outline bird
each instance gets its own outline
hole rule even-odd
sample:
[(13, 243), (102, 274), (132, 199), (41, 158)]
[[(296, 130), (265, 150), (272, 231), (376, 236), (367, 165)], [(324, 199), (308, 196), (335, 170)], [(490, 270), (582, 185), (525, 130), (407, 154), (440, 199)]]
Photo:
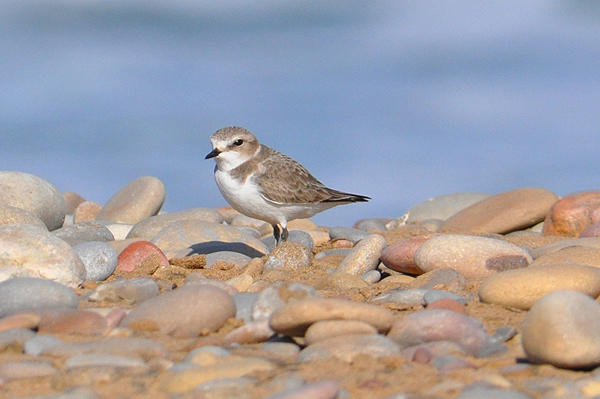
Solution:
[(265, 221), (272, 225), (276, 246), (288, 240), (287, 222), (300, 218), (307, 218), (338, 205), (369, 201), (370, 197), (340, 191), (327, 187), (316, 178), (302, 165), (290, 157), (259, 142), (249, 130), (236, 126), (229, 126), (216, 131), (210, 138), (213, 150), (206, 155), (205, 159), (215, 158), (214, 177), (221, 194), (233, 209), (249, 217)]

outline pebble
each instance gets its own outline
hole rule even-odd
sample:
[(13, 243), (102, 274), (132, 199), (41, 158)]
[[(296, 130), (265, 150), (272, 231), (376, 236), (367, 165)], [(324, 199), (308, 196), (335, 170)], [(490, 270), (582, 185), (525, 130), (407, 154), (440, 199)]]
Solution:
[(297, 361), (301, 363), (305, 362), (329, 360), (333, 358), (343, 362), (350, 363), (358, 356), (365, 355), (375, 358), (380, 358), (400, 355), (400, 348), (394, 341), (382, 335), (362, 334), (353, 334), (334, 337), (320, 341), (311, 345), (300, 351)]
[(77, 206), (73, 213), (73, 223), (75, 224), (83, 222), (94, 221), (102, 209), (102, 205), (96, 202), (92, 201), (83, 201)]
[(347, 273), (358, 276), (377, 268), (380, 262), (379, 259), (383, 250), (387, 245), (384, 237), (377, 234), (372, 234), (359, 242), (344, 259), (337, 269), (338, 271)]
[(264, 319), (247, 323), (228, 333), (223, 339), (223, 345), (242, 344), (249, 344), (265, 342), (272, 337), (275, 333), (271, 328), (268, 320)]
[(368, 231), (345, 227), (332, 227), (329, 232), (329, 236), (331, 240), (338, 240), (343, 239), (351, 242), (354, 244), (356, 244), (363, 239), (371, 235)]
[(135, 224), (147, 218), (158, 214), (165, 200), (166, 194), (165, 186), (160, 179), (152, 176), (142, 176), (130, 182), (113, 195), (103, 207), (97, 217), (97, 220)]
[(64, 223), (67, 208), (66, 202), (60, 191), (51, 183), (45, 179), (28, 173), (15, 171), (0, 171), (0, 203), (8, 205), (25, 210), (33, 214), (43, 221), (49, 231), (59, 229)]
[(252, 258), (248, 256), (241, 253), (229, 251), (217, 251), (206, 255), (206, 268), (210, 268), (215, 265), (216, 262), (222, 261), (234, 264), (240, 269), (244, 267), (249, 263)]
[(566, 247), (557, 251), (545, 254), (538, 257), (529, 265), (533, 267), (565, 263), (572, 263), (584, 265), (588, 265), (600, 268), (600, 248), (581, 246), (569, 246), (571, 247)]
[(279, 392), (273, 395), (267, 397), (264, 399), (304, 399), (308, 398), (313, 399), (336, 399), (340, 393), (340, 389), (337, 383), (333, 381), (324, 381), (322, 382), (307, 384), (297, 388), (294, 388)]
[(522, 330), (522, 340), (523, 348), (529, 360), (534, 363), (549, 364), (560, 368), (575, 369), (594, 367), (600, 366), (600, 305), (592, 298), (580, 292), (567, 290), (561, 290), (549, 294), (541, 298), (531, 307), (524, 320)]
[(489, 338), (482, 325), (477, 319), (449, 310), (430, 310), (426, 309), (408, 315), (394, 322), (387, 336), (396, 342), (403, 348), (434, 341), (450, 341), (455, 342), (462, 346), (467, 353), (474, 355), (489, 342)]
[(415, 205), (406, 212), (405, 223), (411, 223), (422, 222), (427, 220), (436, 219), (444, 221), (459, 211), (472, 205), (490, 196), (489, 194), (477, 193), (451, 193), (430, 198)]
[(524, 393), (518, 391), (512, 390), (508, 390), (496, 388), (484, 387), (476, 387), (465, 390), (455, 398), (458, 399), (479, 399), (483, 398), (490, 399), (533, 399)]
[(451, 269), (438, 269), (426, 273), (419, 276), (413, 281), (411, 285), (418, 288), (443, 290), (451, 292), (459, 292), (464, 290), (466, 286), (466, 278), (460, 273)]
[(273, 229), (270, 223), (241, 214), (234, 217), (230, 224), (237, 227), (248, 227), (259, 231), (261, 237), (262, 236), (273, 235)]
[(254, 283), (254, 279), (250, 275), (244, 274), (242, 274), (225, 281), (225, 283), (234, 287), (237, 291), (242, 292), (247, 291), (250, 286)]
[(141, 303), (149, 299), (159, 295), (159, 288), (156, 282), (149, 278), (136, 278), (136, 279), (116, 281), (99, 285), (87, 296), (87, 299), (94, 302), (108, 302), (117, 303), (123, 301), (130, 304), (137, 303)]
[(328, 256), (340, 256), (345, 257), (351, 253), (352, 249), (350, 248), (339, 248), (335, 249), (332, 249), (320, 252), (315, 255), (315, 259), (321, 259)]
[(159, 233), (160, 230), (172, 223), (182, 220), (202, 220), (210, 223), (221, 224), (223, 221), (223, 217), (217, 210), (209, 208), (193, 208), (185, 210), (159, 214), (142, 220), (133, 226), (127, 237), (128, 238), (142, 238), (146, 240), (150, 240)]
[(458, 212), (446, 220), (442, 225), (442, 231), (453, 231), (474, 234), (502, 234), (525, 229), (543, 221), (553, 205), (558, 201), (559, 197), (551, 191), (542, 188), (528, 187), (508, 191), (488, 197)]
[(235, 304), (231, 296), (221, 289), (204, 284), (194, 284), (171, 291), (143, 302), (130, 312), (119, 325), (137, 330), (157, 330), (164, 334), (168, 334), (177, 337), (195, 337), (204, 331), (209, 332), (216, 331), (230, 318), (235, 316)]
[(143, 360), (127, 357), (103, 354), (83, 354), (75, 355), (66, 359), (64, 366), (66, 370), (81, 367), (106, 367), (124, 369), (122, 368), (144, 370), (148, 368)]
[(126, 239), (128, 234), (134, 225), (130, 224), (122, 223), (117, 223), (103, 222), (108, 230), (113, 234), (114, 240), (122, 240)]
[(37, 216), (30, 212), (26, 210), (5, 204), (0, 201), (0, 225), (13, 224), (19, 223), (26, 224), (30, 224), (47, 230), (45, 223)]
[(17, 328), (8, 330), (2, 331), (0, 333), (0, 352), (10, 349), (13, 351), (21, 352), (26, 342), (37, 334), (29, 329)]
[(447, 299), (458, 302), (463, 305), (471, 301), (469, 299), (451, 292), (437, 289), (429, 289), (424, 293), (423, 299), (426, 305), (428, 305), (432, 303), (443, 299)]
[(424, 306), (425, 304), (424, 296), (427, 291), (426, 289), (391, 289), (380, 294), (371, 299), (371, 302), (377, 304), (389, 304), (393, 305), (393, 308), (399, 310), (404, 310), (419, 306)]
[(422, 244), (415, 253), (415, 264), (424, 272), (446, 268), (455, 270), (465, 277), (486, 277), (501, 271), (526, 267), (534, 260), (527, 251), (513, 244), (493, 238), (465, 235), (453, 234), (436, 236)]
[(77, 294), (70, 288), (62, 284), (47, 279), (24, 277), (19, 277), (0, 282), (0, 317), (22, 312), (33, 310), (39, 310), (51, 308), (77, 308), (79, 301)]
[[(221, 242), (218, 244), (227, 243), (232, 243), (232, 247), (225, 247), (221, 246), (219, 250), (234, 250), (252, 257), (260, 257), (267, 253), (267, 249), (261, 241), (233, 227), (194, 219), (182, 220), (171, 223), (162, 229), (151, 241), (163, 251), (168, 258), (182, 250), (186, 250), (188, 255), (194, 253), (203, 253), (196, 251), (202, 247), (201, 243)], [(214, 244), (209, 252), (215, 251)]]
[[(128, 357), (136, 358), (140, 358), (146, 361), (155, 358), (165, 358), (169, 356), (169, 351), (161, 344), (153, 340), (144, 338), (125, 338), (109, 337), (99, 341), (70, 342), (59, 345), (52, 346), (43, 351), (40, 355), (59, 359), (66, 359), (76, 355), (87, 354), (99, 354)], [(32, 332), (29, 339), (36, 334)]]
[(85, 266), (74, 250), (65, 242), (46, 230), (32, 225), (22, 224), (0, 225), (0, 248), (2, 248), (2, 256), (0, 260), (0, 282), (14, 276), (21, 277), (32, 276), (49, 278), (71, 287), (79, 286), (85, 280)]
[(59, 371), (48, 362), (29, 360), (27, 361), (19, 361), (0, 364), (0, 381), (9, 381), (19, 379), (44, 377), (51, 376)]
[(311, 252), (314, 248), (314, 241), (311, 235), (307, 232), (300, 230), (290, 230), (289, 233), (288, 242), (296, 242), (301, 244), (310, 250)]
[(368, 232), (372, 234), (379, 233), (384, 233), (388, 230), (386, 225), (394, 219), (388, 218), (368, 218), (366, 219), (362, 219), (358, 221), (354, 224), (354, 228)]
[(345, 335), (359, 334), (368, 335), (370, 334), (375, 335), (379, 332), (372, 325), (361, 321), (353, 320), (324, 320), (313, 323), (307, 330), (305, 334), (305, 341), (307, 345), (311, 345), (317, 342), (330, 338)]
[(365, 303), (359, 303), (348, 300), (333, 298), (311, 298), (290, 302), (278, 309), (271, 315), (270, 322), (271, 328), (278, 333), (286, 335), (297, 336), (303, 336), (310, 325), (318, 321), (327, 320), (356, 320), (365, 322), (373, 326), (380, 332), (385, 333), (390, 329), (394, 319), (393, 314), (388, 310), (378, 306)]
[(596, 298), (600, 295), (600, 268), (576, 264), (556, 264), (505, 271), (489, 277), (483, 280), (479, 289), (479, 297), (482, 302), (497, 304), (506, 307), (528, 310), (534, 303), (547, 294), (560, 290), (575, 290)]
[(367, 287), (370, 285), (360, 277), (344, 272), (337, 272), (328, 275), (320, 280), (315, 284), (315, 288), (319, 290), (328, 290), (343, 289), (362, 288)]
[(117, 270), (128, 272), (132, 272), (144, 265), (154, 264), (156, 268), (169, 266), (169, 261), (163, 252), (154, 244), (148, 241), (137, 241), (130, 244), (118, 255)]
[(40, 316), (33, 312), (26, 312), (24, 313), (19, 313), (7, 316), (0, 318), (0, 331), (8, 330), (14, 328), (18, 328), (33, 329), (37, 328), (40, 320)]
[(73, 246), (92, 241), (97, 241), (106, 242), (114, 240), (114, 236), (107, 227), (100, 223), (93, 221), (89, 222), (83, 222), (64, 227), (53, 231), (53, 234), (64, 241)]
[(23, 346), (23, 352), (30, 355), (37, 356), (43, 352), (49, 349), (63, 344), (63, 341), (53, 336), (49, 335), (36, 335), (26, 341)]
[(68, 191), (63, 193), (63, 197), (65, 201), (66, 205), (66, 214), (69, 215), (73, 215), (78, 205), (87, 200), (79, 194), (75, 192)]
[(38, 325), (38, 332), (41, 334), (71, 334), (94, 335), (100, 335), (106, 330), (107, 326), (106, 320), (99, 314), (91, 311), (74, 309), (54, 309), (50, 311), (46, 311), (41, 314), (41, 319)]
[(312, 262), (313, 256), (311, 251), (305, 246), (297, 242), (291, 242), (287, 241), (275, 248), (266, 260), (264, 264), (264, 268), (266, 271), (273, 270), (296, 270), (310, 267)]
[(118, 255), (112, 246), (104, 242), (94, 241), (90, 241), (74, 246), (73, 249), (81, 259), (85, 267), (87, 280), (98, 281), (103, 281), (113, 274), (117, 266)]
[(600, 249), (600, 237), (590, 237), (586, 238), (579, 238), (567, 239), (561, 240), (535, 248), (530, 251), (533, 258), (537, 259), (542, 256), (550, 254), (564, 249), (570, 247), (578, 247), (593, 248)]
[(369, 284), (374, 284), (380, 281), (381, 279), (381, 272), (377, 270), (371, 270), (361, 275), (360, 278), (364, 281)]
[(443, 298), (431, 302), (427, 304), (427, 309), (431, 310), (436, 309), (443, 309), (452, 311), (460, 313), (466, 315), (467, 313), (464, 304), (458, 301), (448, 298)]
[(592, 224), (587, 227), (580, 233), (579, 238), (593, 237), (597, 237), (600, 236), (600, 222), (597, 222)]
[(259, 294), (255, 293), (239, 292), (232, 295), (236, 308), (236, 313), (235, 318), (243, 320), (247, 323), (252, 322), (252, 311)]
[(424, 272), (420, 269), (415, 262), (415, 253), (422, 244), (438, 234), (436, 233), (432, 233), (413, 237), (396, 242), (382, 250), (380, 259), (383, 264), (390, 269), (407, 274), (418, 275)]
[(276, 282), (263, 290), (259, 293), (254, 303), (252, 311), (252, 320), (260, 320), (269, 319), (275, 311), (282, 307), (287, 303), (312, 298), (321, 298), (321, 295), (314, 288), (299, 282)]
[(555, 203), (547, 214), (542, 231), (546, 235), (553, 235), (569, 237), (577, 237), (588, 227), (600, 221), (600, 213), (596, 211), (600, 205), (600, 191), (592, 191), (588, 192), (583, 192), (564, 197)]

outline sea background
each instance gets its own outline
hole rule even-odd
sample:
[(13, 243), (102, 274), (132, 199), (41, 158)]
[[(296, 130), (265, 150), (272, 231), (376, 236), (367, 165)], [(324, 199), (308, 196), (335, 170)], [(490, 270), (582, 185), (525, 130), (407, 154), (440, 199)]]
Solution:
[(260, 141), (297, 159), (329, 187), (373, 197), (372, 202), (334, 208), (312, 219), (327, 226), (348, 225), (364, 217), (399, 217), (411, 206), (430, 197), (455, 192), (499, 192), (525, 186), (541, 186), (562, 195), (600, 187), (600, 2), (551, 0), (511, 1), (355, 1), (237, 0), (231, 1), (151, 0), (2, 0), (0, 7), (0, 170), (21, 170), (46, 178), (62, 191), (73, 191), (102, 204), (129, 181), (146, 174), (160, 178), (167, 187), (166, 211), (225, 205), (212, 177), (214, 162), (203, 159), (210, 150), (209, 136), (216, 130), (227, 125), (244, 126), (256, 134)]

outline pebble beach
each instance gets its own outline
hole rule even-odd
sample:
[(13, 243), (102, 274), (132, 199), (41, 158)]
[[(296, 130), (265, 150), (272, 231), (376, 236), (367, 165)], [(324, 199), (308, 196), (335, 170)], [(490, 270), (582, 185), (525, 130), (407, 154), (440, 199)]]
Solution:
[[(289, 222), (289, 240), (276, 247), (270, 224), (246, 217), (227, 207), (186, 209), (174, 212), (160, 212), (167, 195), (164, 184), (156, 177), (142, 176), (125, 185), (103, 205), (72, 192), (62, 192), (42, 177), (22, 172), (0, 171), (0, 397), (59, 399), (83, 398), (322, 399), (364, 398), (401, 399), (435, 398), (550, 399), (600, 397), (600, 243), (600, 191), (585, 191), (563, 196), (540, 187), (523, 187), (499, 193), (452, 193), (429, 198), (392, 217), (361, 218), (352, 226), (320, 226), (307, 219)], [(346, 211), (359, 213), (359, 205), (349, 205)]]

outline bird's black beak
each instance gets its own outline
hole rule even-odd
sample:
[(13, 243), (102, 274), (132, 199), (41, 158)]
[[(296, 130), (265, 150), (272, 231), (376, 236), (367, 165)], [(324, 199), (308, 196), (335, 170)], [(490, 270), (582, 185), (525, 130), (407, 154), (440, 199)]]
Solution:
[(215, 148), (214, 150), (209, 153), (205, 156), (205, 159), (208, 159), (213, 158), (217, 156), (221, 153), (221, 151)]

